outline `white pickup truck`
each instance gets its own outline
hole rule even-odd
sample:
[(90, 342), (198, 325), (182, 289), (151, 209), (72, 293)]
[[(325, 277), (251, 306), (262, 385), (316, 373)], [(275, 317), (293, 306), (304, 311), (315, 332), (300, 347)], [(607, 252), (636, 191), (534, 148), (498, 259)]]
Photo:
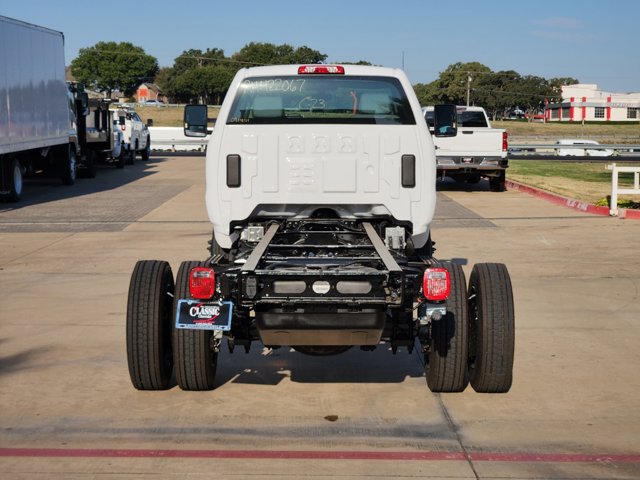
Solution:
[[(434, 147), (411, 84), (402, 71), (382, 67), (316, 64), (259, 67), (240, 70), (229, 88), (208, 145), (206, 163), (206, 205), (214, 229), (207, 260), (182, 262), (175, 280), (168, 262), (157, 260), (138, 261), (131, 277), (127, 313), (127, 350), (130, 378), (135, 388), (148, 391), (169, 388), (174, 370), (177, 384), (184, 390), (214, 389), (216, 366), (225, 336), (230, 353), (239, 347), (248, 351), (254, 341), (273, 349), (287, 346), (305, 355), (336, 355), (356, 346), (368, 352), (386, 341), (394, 353), (401, 348), (411, 353), (417, 345), (424, 356), (427, 385), (433, 392), (460, 392), (470, 384), (478, 392), (507, 392), (511, 386), (514, 348), (514, 315), (511, 283), (505, 264), (481, 262), (473, 267), (468, 285), (461, 265), (434, 260), (430, 229), (436, 203), (436, 167)], [(185, 108), (185, 135), (205, 137), (209, 131), (206, 105), (190, 105)], [(437, 106), (435, 126), (450, 125), (442, 135), (456, 135), (454, 106)]]
[(127, 164), (133, 164), (137, 153), (140, 153), (142, 160), (148, 160), (150, 153), (150, 134), (147, 126), (133, 109), (129, 107), (116, 105), (112, 107), (113, 116), (116, 120), (123, 134), (124, 141), (123, 146)]
[[(458, 135), (451, 137), (434, 137), (436, 152), (438, 175), (442, 177), (448, 176), (458, 181), (465, 181), (469, 183), (478, 183), (482, 176), (489, 179), (491, 191), (500, 192), (505, 191), (505, 171), (508, 166), (507, 154), (508, 148), (508, 136), (505, 130), (492, 128), (484, 109), (480, 107), (472, 107), (456, 106)], [(433, 107), (423, 107), (422, 110), (430, 130), (433, 131)]]

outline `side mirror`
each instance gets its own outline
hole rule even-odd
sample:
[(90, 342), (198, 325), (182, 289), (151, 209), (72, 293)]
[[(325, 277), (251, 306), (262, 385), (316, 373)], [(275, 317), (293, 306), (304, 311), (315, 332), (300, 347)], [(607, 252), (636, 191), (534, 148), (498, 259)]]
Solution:
[(126, 120), (125, 116), (119, 116), (119, 118), (118, 122), (120, 126), (125, 126), (126, 124)]
[(184, 112), (184, 135), (188, 137), (204, 137), (212, 132), (207, 129), (208, 121), (208, 110), (206, 105), (186, 105)]
[(80, 111), (83, 116), (87, 116), (89, 113), (89, 101), (88, 94), (85, 92), (79, 92), (77, 97), (80, 105)]
[(452, 137), (457, 135), (457, 113), (455, 105), (446, 104), (444, 105), (436, 105), (434, 108), (434, 135), (437, 137)]
[(153, 120), (154, 119), (148, 118), (146, 123), (147, 127), (152, 127), (154, 123)]

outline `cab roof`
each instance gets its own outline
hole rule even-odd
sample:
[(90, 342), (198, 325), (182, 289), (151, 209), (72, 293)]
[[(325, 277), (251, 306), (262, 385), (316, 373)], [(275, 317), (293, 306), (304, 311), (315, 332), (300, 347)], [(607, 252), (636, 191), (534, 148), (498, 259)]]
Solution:
[[(337, 76), (342, 75), (369, 76), (373, 76), (394, 77), (399, 78), (407, 75), (400, 69), (376, 66), (370, 66), (343, 64), (291, 64), (289, 65), (278, 65), (243, 68), (237, 73), (244, 78), (261, 76), (296, 75), (304, 76), (315, 75)], [(336, 66), (344, 68), (344, 73), (299, 73), (300, 67), (334, 67)]]

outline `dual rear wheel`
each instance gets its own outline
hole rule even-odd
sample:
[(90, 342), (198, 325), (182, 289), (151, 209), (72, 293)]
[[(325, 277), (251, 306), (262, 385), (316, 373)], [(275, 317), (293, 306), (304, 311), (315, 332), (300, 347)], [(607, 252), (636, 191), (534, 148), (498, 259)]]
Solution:
[(425, 372), (428, 386), (432, 392), (461, 392), (470, 384), (475, 391), (481, 393), (507, 393), (511, 387), (514, 355), (514, 305), (511, 281), (505, 265), (497, 263), (480, 263), (473, 267), (468, 288), (462, 267), (451, 263), (443, 263), (449, 272), (451, 280), (451, 292), (446, 304), (447, 313), (442, 319), (432, 322), (430, 341), (428, 352), (425, 356)]
[(171, 269), (167, 262), (155, 260), (138, 261), (132, 275), (130, 284), (127, 311), (127, 352), (129, 372), (132, 384), (137, 390), (163, 390), (173, 386), (173, 374), (175, 370), (175, 381), (182, 390), (213, 390), (217, 363), (217, 353), (214, 349), (213, 331), (205, 331), (176, 329), (174, 325), (176, 306), (173, 298), (189, 299), (189, 273), (194, 266), (202, 266), (201, 262), (191, 261), (182, 263), (178, 272), (175, 285)]
[[(476, 264), (472, 271), (468, 288), (463, 270), (460, 266), (452, 263), (443, 263), (451, 277), (451, 293), (446, 305), (447, 314), (439, 320), (432, 322), (429, 351), (425, 356), (425, 372), (428, 386), (432, 392), (461, 392), (470, 382), (475, 391), (483, 393), (505, 393), (511, 388), (514, 353), (514, 307), (511, 281), (505, 265), (494, 263)], [(174, 370), (176, 383), (183, 390), (212, 390), (214, 386), (218, 355), (216, 341), (212, 331), (176, 329), (174, 325), (175, 305), (174, 298), (189, 299), (189, 274), (192, 268), (204, 265), (196, 261), (182, 262), (174, 285), (172, 270), (167, 262), (155, 260), (138, 261), (131, 277), (127, 310), (127, 352), (129, 371), (132, 383), (138, 390), (162, 390), (171, 387)]]

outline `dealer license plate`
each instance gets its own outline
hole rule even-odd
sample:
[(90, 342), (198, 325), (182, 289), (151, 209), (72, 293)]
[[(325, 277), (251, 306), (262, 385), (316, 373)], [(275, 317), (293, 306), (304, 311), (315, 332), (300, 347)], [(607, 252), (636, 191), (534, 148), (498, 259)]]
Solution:
[(204, 302), (196, 300), (190, 300), (180, 299), (178, 303), (176, 319), (176, 328), (181, 329), (210, 330), (230, 331), (231, 327), (231, 323), (233, 304), (232, 302)]

